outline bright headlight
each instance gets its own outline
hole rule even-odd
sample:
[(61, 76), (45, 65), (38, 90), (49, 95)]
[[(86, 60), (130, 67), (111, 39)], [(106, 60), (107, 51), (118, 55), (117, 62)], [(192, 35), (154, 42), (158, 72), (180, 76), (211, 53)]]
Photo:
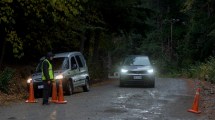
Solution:
[(123, 69), (121, 69), (122, 74), (123, 73), (125, 73), (129, 70)]
[(58, 75), (54, 78), (57, 79), (63, 79), (63, 75), (61, 74), (59, 75)]
[(27, 79), (27, 83), (30, 83), (32, 80), (32, 78), (28, 78), (30, 79)]
[(147, 72), (152, 74), (154, 71), (153, 69), (149, 69), (151, 70), (147, 70)]

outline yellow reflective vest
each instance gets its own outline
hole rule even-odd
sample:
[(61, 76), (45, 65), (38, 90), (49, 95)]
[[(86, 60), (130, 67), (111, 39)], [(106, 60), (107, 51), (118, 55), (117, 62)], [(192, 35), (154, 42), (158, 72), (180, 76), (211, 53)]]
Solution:
[(43, 71), (43, 64), (45, 60), (49, 65), (48, 71), (50, 79), (50, 80), (54, 80), (54, 74), (52, 65), (46, 58), (42, 63), (42, 80), (46, 80), (46, 78)]

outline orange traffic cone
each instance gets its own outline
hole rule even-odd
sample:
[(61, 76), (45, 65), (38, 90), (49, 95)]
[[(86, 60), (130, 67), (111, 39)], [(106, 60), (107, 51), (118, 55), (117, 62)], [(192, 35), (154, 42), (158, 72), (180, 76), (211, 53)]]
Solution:
[(68, 102), (64, 100), (63, 91), (62, 80), (59, 80), (59, 88), (58, 97), (58, 101), (55, 103), (64, 104)]
[(28, 100), (24, 101), (27, 103), (36, 103), (38, 101), (35, 100), (34, 93), (33, 85), (33, 81), (31, 80), (29, 87), (29, 96)]
[(196, 93), (192, 107), (192, 108), (187, 111), (190, 112), (197, 113), (198, 114), (202, 112), (198, 110), (199, 101), (199, 97), (200, 89), (199, 87), (196, 92)]
[(53, 82), (52, 85), (52, 97), (51, 102), (57, 102), (58, 101), (57, 98), (57, 93), (56, 82)]

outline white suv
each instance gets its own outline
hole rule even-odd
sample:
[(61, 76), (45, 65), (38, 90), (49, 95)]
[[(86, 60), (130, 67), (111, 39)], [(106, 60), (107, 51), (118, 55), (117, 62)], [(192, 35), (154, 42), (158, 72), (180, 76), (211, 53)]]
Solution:
[[(55, 54), (55, 55), (52, 61), (51, 61), (53, 65), (55, 81), (56, 81), (58, 85), (59, 78), (63, 80), (63, 90), (65, 94), (70, 95), (71, 95), (76, 87), (82, 87), (83, 89), (83, 91), (88, 92), (89, 90), (89, 84), (90, 76), (89, 78), (88, 68), (85, 60), (83, 56), (80, 52), (68, 52), (66, 53), (61, 53)], [(41, 76), (41, 68), (42, 62), (45, 58), (46, 57), (42, 57), (40, 60), (40, 62), (37, 67), (35, 72), (33, 73), (31, 78), (27, 80), (28, 86), (31, 80), (33, 80), (34, 89), (35, 93), (34, 91), (36, 97), (42, 93), (43, 86)]]

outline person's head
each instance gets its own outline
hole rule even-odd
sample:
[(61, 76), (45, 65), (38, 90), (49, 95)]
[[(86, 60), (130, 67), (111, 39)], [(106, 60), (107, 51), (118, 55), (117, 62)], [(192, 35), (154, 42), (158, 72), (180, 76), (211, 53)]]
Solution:
[(55, 55), (51, 52), (48, 52), (46, 56), (47, 59), (52, 60), (54, 56)]

